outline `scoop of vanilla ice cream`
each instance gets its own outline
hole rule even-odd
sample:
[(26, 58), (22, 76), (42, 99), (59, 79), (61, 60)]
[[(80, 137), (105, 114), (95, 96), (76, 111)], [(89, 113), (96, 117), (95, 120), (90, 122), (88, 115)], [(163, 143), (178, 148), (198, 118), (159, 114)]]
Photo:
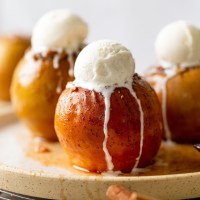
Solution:
[(157, 56), (160, 63), (163, 67), (174, 66), (187, 66), (187, 67), (196, 65), (200, 64), (200, 30), (196, 27), (186, 22), (182, 21), (178, 21), (170, 24), (163, 28), (158, 35), (155, 45), (156, 51)]
[(87, 85), (90, 89), (95, 88), (110, 86), (122, 86), (128, 82), (132, 82), (133, 75), (135, 71), (135, 65), (134, 60), (130, 51), (126, 48), (120, 44), (114, 41), (106, 40), (100, 40), (90, 44), (82, 50), (77, 59), (75, 63), (75, 82), (79, 85)]
[(70, 12), (70, 11), (66, 9), (63, 9), (59, 10), (54, 10), (49, 12), (40, 18), (38, 22), (36, 24), (34, 28), (31, 41), (32, 43), (32, 47), (33, 51), (38, 52), (49, 50), (65, 50), (72, 51), (77, 50), (82, 43), (85, 39), (87, 35), (88, 31), (88, 29), (86, 23), (78, 16)]

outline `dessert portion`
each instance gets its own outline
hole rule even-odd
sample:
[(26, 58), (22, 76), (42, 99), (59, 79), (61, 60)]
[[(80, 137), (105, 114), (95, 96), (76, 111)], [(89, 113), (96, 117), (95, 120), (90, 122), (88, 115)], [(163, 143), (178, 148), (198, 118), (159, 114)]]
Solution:
[(21, 61), (16, 69), (12, 83), (12, 102), (17, 113), (20, 119), (31, 129), (34, 136), (38, 136), (50, 140), (55, 140), (57, 139), (54, 128), (54, 117), (55, 109), (58, 98), (65, 87), (67, 82), (74, 80), (73, 70), (74, 62), (79, 52), (84, 47), (84, 41), (87, 35), (87, 25), (81, 18), (67, 10), (63, 9), (64, 10), (55, 10), (46, 14), (36, 23), (31, 40), (32, 46)]
[(10, 89), (11, 81), (13, 74), (15, 68), (20, 59), (23, 57), (25, 50), (29, 47), (30, 43), (30, 39), (22, 36), (15, 35), (11, 35), (13, 36), (0, 36), (0, 99), (5, 101), (9, 101), (10, 99)]
[(46, 57), (45, 53), (56, 52), (53, 59), (53, 63), (55, 68), (59, 67), (59, 60), (62, 60), (63, 54), (67, 56), (69, 64), (68, 76), (72, 77), (74, 76), (73, 69), (74, 61), (79, 52), (84, 46), (84, 40), (86, 39), (88, 32), (88, 28), (86, 23), (78, 16), (74, 14), (70, 11), (66, 9), (59, 10), (54, 10), (44, 15), (36, 24), (33, 31), (32, 40), (31, 38), (32, 46), (32, 52), (36, 54), (40, 53), (44, 55), (41, 57)]
[(162, 130), (162, 116), (159, 101), (154, 91), (147, 82), (135, 73), (135, 65), (134, 60), (130, 51), (119, 43), (108, 40), (102, 40), (92, 43), (83, 49), (76, 60), (75, 67), (75, 79), (72, 83), (68, 83), (66, 89), (62, 92), (57, 105), (55, 116), (55, 129), (59, 140), (67, 155), (68, 160), (74, 167), (88, 171), (100, 173), (105, 172), (127, 173), (132, 172), (137, 168), (142, 168), (152, 163), (154, 157), (158, 151), (161, 142)]
[(191, 143), (200, 142), (200, 96), (199, 92), (200, 84), (199, 80), (200, 74), (200, 30), (196, 27), (184, 21), (178, 21), (170, 24), (163, 28), (157, 37), (155, 45), (158, 59), (158, 66), (152, 67), (146, 75), (147, 80), (155, 90), (162, 105), (162, 111), (164, 123), (165, 137), (168, 141), (174, 141), (182, 143)]

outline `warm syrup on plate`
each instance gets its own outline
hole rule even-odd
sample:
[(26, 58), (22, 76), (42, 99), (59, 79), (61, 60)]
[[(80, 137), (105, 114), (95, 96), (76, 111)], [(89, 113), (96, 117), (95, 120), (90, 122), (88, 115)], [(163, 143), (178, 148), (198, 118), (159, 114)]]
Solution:
[[(156, 156), (154, 164), (144, 169), (139, 169), (132, 175), (149, 176), (175, 174), (189, 173), (194, 172), (200, 172), (200, 153), (194, 149), (192, 145), (178, 144), (170, 144), (162, 143), (161, 147), (157, 156)], [(45, 141), (41, 141), (40, 145), (40, 149), (48, 149), (48, 151), (41, 152), (35, 151), (35, 145), (39, 145), (32, 141), (27, 151), (27, 156), (33, 159), (38, 161), (42, 164), (46, 166), (53, 166), (65, 169), (73, 173), (80, 174), (86, 174), (86, 172), (81, 171), (77, 170), (69, 165), (67, 158), (59, 143), (52, 143)]]

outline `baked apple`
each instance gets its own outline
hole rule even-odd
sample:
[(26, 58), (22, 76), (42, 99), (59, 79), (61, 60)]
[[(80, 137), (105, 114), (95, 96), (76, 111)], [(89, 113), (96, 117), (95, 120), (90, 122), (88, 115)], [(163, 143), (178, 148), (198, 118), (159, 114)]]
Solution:
[(66, 89), (62, 92), (57, 105), (55, 116), (55, 129), (60, 142), (66, 153), (69, 161), (72, 166), (77, 166), (86, 170), (98, 173), (112, 171), (120, 171), (124, 173), (132, 172), (138, 167), (145, 167), (151, 163), (159, 148), (161, 140), (162, 130), (162, 116), (159, 102), (154, 90), (150, 87), (148, 83), (135, 73), (135, 69), (134, 60), (129, 50), (117, 42), (106, 40), (101, 40), (93, 43), (84, 48), (77, 58), (75, 65), (75, 81), (67, 85)]
[(10, 89), (11, 81), (13, 74), (15, 68), (20, 59), (23, 57), (25, 50), (29, 47), (30, 43), (30, 41), (28, 38), (20, 36), (1, 36), (0, 39), (0, 99), (2, 100), (9, 101), (10, 99)]
[(50, 140), (55, 140), (57, 139), (54, 128), (54, 117), (55, 109), (58, 98), (65, 87), (67, 82), (74, 80), (73, 69), (73, 64), (79, 52), (83, 45), (83, 41), (87, 34), (87, 26), (79, 17), (66, 10), (56, 10), (48, 13), (39, 20), (34, 29), (32, 37), (32, 47), (19, 64), (14, 74), (12, 85), (12, 102), (19, 118), (31, 129), (34, 136), (38, 136)]
[(165, 138), (170, 141), (171, 140), (182, 143), (193, 143), (200, 142), (200, 96), (199, 92), (200, 84), (199, 80), (200, 74), (200, 33), (199, 29), (183, 21), (179, 21), (168, 25), (160, 32), (156, 41), (156, 50), (159, 61), (159, 67), (153, 67), (146, 73), (146, 79), (155, 90), (162, 105), (162, 109), (165, 133)]

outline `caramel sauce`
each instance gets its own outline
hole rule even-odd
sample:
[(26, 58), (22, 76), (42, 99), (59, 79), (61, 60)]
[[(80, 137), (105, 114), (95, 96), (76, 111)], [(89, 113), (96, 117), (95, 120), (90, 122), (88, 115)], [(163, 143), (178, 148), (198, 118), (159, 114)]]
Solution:
[[(200, 172), (200, 154), (192, 145), (180, 144), (167, 144), (163, 142), (159, 151), (152, 165), (146, 168), (137, 170), (132, 174), (120, 175), (123, 176), (150, 176), (161, 175), (178, 174), (196, 172)], [(64, 169), (74, 174), (85, 174), (94, 175), (94, 173), (90, 173), (78, 170), (73, 167), (68, 163), (67, 158), (59, 143), (58, 142), (54, 143), (49, 142), (45, 141), (42, 142), (42, 148), (49, 150), (44, 152), (39, 152), (35, 151), (34, 142), (32, 139), (30, 146), (29, 144), (29, 149), (27, 149), (27, 156), (35, 160), (40, 162), (42, 165), (56, 167)]]
[(26, 152), (26, 155), (30, 158), (34, 160), (38, 161), (43, 165), (47, 167), (49, 166), (61, 168), (66, 170), (72, 173), (79, 174), (85, 174), (85, 172), (78, 170), (77, 170), (72, 166), (69, 163), (67, 159), (67, 157), (65, 153), (61, 147), (59, 142), (49, 142), (45, 140), (44, 140), (40, 143), (39, 144), (39, 149), (48, 149), (48, 151), (37, 151), (38, 145), (38, 143), (33, 139), (31, 139), (30, 143)]

